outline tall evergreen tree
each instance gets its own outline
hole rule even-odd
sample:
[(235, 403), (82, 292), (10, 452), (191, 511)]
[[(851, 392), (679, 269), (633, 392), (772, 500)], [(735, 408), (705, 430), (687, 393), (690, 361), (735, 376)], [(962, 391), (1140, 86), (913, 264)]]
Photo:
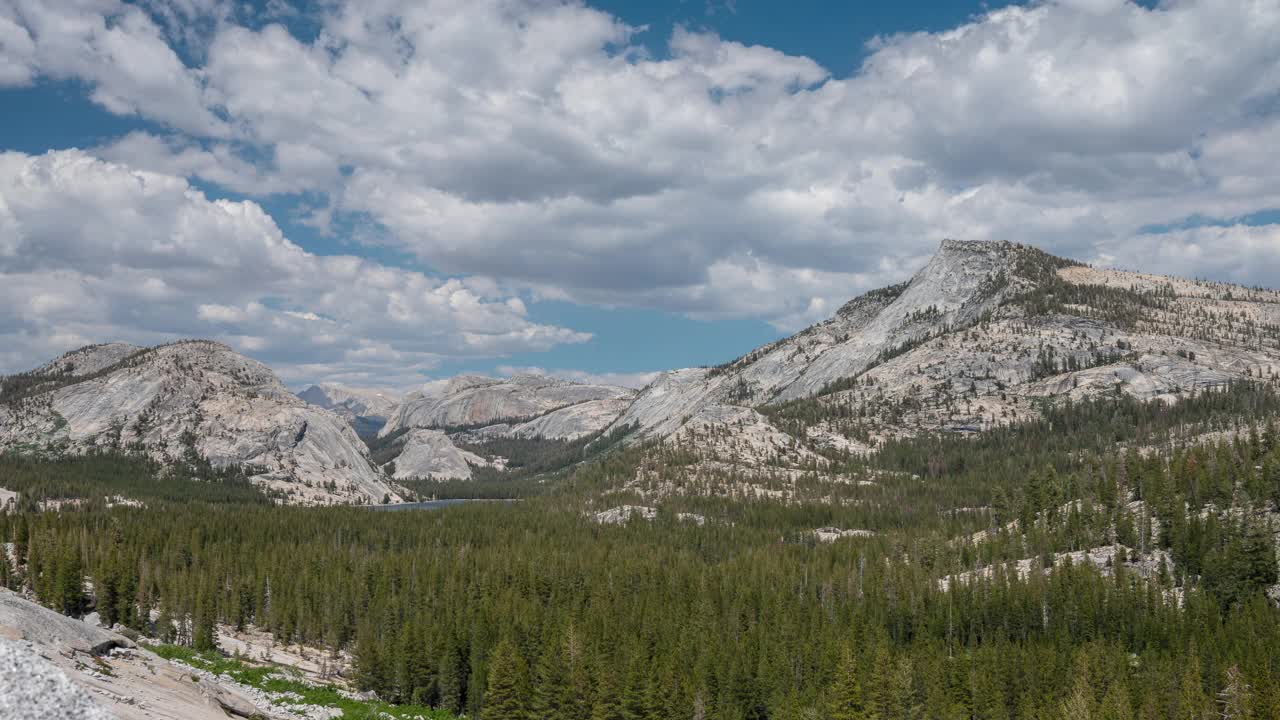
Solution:
[(1177, 712), (1177, 720), (1208, 720), (1210, 713), (1208, 702), (1203, 690), (1199, 659), (1194, 644), (1188, 654), (1188, 660), (1181, 678), (1178, 695)]
[(1116, 679), (1110, 685), (1097, 714), (1098, 720), (1133, 720), (1134, 716), (1130, 696), (1127, 685), (1123, 679)]
[(1077, 675), (1071, 690), (1060, 706), (1059, 717), (1063, 720), (1091, 720), (1094, 716), (1094, 703), (1092, 691), (1086, 675)]
[(598, 675), (590, 717), (590, 720), (626, 720), (621, 700), (620, 684), (612, 662), (604, 659), (602, 666), (598, 668)]
[(489, 661), (488, 681), (483, 701), (482, 720), (527, 720), (526, 699), (528, 693), (525, 661), (510, 636), (502, 638), (494, 649)]
[(860, 677), (861, 670), (851, 647), (846, 645), (843, 650), (832, 681), (827, 693), (827, 710), (828, 720), (867, 720), (873, 716), (869, 713)]
[(214, 651), (218, 649), (216, 624), (217, 620), (216, 607), (211, 591), (201, 592), (198, 599), (192, 619), (192, 645), (194, 649), (201, 651)]
[(466, 652), (462, 648), (460, 643), (451, 635), (447, 641), (439, 662), (438, 674), (439, 678), (439, 703), (441, 708), (456, 714), (461, 714), (468, 706), (468, 679), (470, 675)]
[(531, 718), (550, 720), (574, 720), (580, 716), (574, 714), (565, 644), (560, 639), (556, 633), (550, 632), (544, 640), (534, 664), (532, 687), (529, 700), (529, 711)]

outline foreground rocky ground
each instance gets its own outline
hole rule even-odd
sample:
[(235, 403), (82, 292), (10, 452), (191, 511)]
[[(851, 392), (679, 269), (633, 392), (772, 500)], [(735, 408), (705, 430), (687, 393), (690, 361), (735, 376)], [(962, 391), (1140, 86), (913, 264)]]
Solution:
[(272, 720), (327, 720), (344, 716), (345, 711), (393, 718), (436, 717), (413, 708), (396, 708), (345, 689), (338, 673), (350, 670), (349, 656), (332, 657), (305, 647), (276, 645), (266, 633), (219, 628), (219, 645), (234, 657), (198, 653), (174, 646), (140, 644), (119, 633), (48, 610), (8, 590), (0, 589), (0, 718), (7, 720), (221, 720), (232, 717)]
[(211, 677), (196, 674), (141, 647), (124, 636), (57, 613), (30, 602), (9, 591), (0, 589), (0, 717), (33, 720), (118, 718), (122, 720), (224, 720), (228, 717), (278, 717), (253, 701), (243, 690)]

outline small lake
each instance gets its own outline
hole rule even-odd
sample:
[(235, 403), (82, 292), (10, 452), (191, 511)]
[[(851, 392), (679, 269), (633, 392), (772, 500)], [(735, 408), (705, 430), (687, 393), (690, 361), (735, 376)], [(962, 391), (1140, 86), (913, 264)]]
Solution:
[(371, 509), (381, 511), (420, 510), (434, 510), (465, 503), (478, 502), (503, 503), (509, 504), (518, 501), (513, 499), (455, 498), (406, 503), (366, 506)]

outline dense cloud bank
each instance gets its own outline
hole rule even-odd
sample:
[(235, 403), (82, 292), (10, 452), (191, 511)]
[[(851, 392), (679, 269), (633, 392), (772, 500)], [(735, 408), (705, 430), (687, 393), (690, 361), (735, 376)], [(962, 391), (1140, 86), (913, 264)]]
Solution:
[[(859, 70), (839, 78), (809, 59), (677, 27), (660, 57), (647, 52), (623, 20), (581, 4), (526, 1), (337, 3), (303, 22), (282, 2), (256, 14), (236, 5), (195, 1), (153, 10), (103, 0), (61, 4), (0, 0), (0, 85), (19, 86), (50, 78), (77, 78), (109, 112), (144, 117), (151, 126), (89, 150), (111, 166), (77, 155), (6, 159), (0, 184), (0, 225), (24, 221), (28, 177), (49, 178), (95, 195), (111, 211), (132, 217), (164, 216), (140, 243), (170, 241), (163, 222), (212, 222), (252, 240), (207, 240), (193, 225), (184, 260), (244, 255), (228, 287), (170, 286), (187, 304), (174, 325), (124, 318), (50, 320), (51, 308), (22, 309), (0, 319), (22, 357), (68, 344), (57, 335), (97, 336), (107, 326), (131, 327), (133, 337), (182, 331), (264, 338), (306, 322), (285, 312), (313, 313), (335, 323), (334, 348), (316, 369), (353, 375), (388, 362), (430, 366), (433, 354), (497, 353), (584, 340), (584, 335), (527, 321), (520, 297), (650, 307), (704, 317), (757, 317), (789, 330), (826, 316), (852, 294), (908, 276), (944, 237), (1017, 240), (1085, 260), (1249, 283), (1269, 281), (1280, 271), (1280, 227), (1234, 225), (1231, 219), (1280, 207), (1280, 172), (1264, 151), (1280, 138), (1280, 6), (1270, 2), (1169, 0), (1152, 9), (1117, 0), (1061, 0), (1000, 9), (948, 31), (879, 37)], [(327, 230), (340, 217), (365, 217), (376, 229), (366, 241), (385, 243), (458, 280), (437, 280), (351, 258), (321, 259), (291, 245), (253, 203), (210, 202), (178, 179), (192, 178), (253, 197), (305, 193), (309, 222)], [(0, 271), (27, 296), (79, 276), (104, 242), (49, 205), (45, 237), (63, 238), (33, 265), (31, 230), (0, 233)], [(173, 267), (131, 250), (81, 292), (143, 291), (157, 282), (186, 281)], [(387, 305), (358, 292), (336, 304), (319, 287), (343, 282), (404, 299)], [(1189, 216), (1222, 219), (1227, 226), (1149, 233), (1150, 226), (1178, 226)], [(117, 293), (96, 312), (148, 313)], [(139, 179), (123, 190), (103, 180), (111, 172)], [(87, 299), (59, 290), (46, 302), (77, 304)], [(258, 270), (270, 273), (269, 298), (255, 290)], [(425, 332), (403, 332), (412, 317)]]

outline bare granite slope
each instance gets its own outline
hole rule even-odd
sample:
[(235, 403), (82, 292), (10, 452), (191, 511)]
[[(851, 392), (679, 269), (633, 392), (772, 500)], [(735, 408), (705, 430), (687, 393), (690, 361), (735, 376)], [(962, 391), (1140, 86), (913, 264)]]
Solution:
[(241, 691), (214, 678), (198, 676), (145, 650), (123, 636), (39, 606), (6, 589), (0, 588), (0, 717), (15, 720), (143, 720), (224, 720), (229, 717), (275, 718), (275, 712), (258, 706)]
[(403, 428), (441, 428), (482, 427), (502, 422), (525, 421), (556, 410), (591, 401), (630, 398), (635, 391), (613, 386), (578, 383), (537, 375), (522, 374), (504, 380), (480, 376), (458, 376), (439, 386), (423, 391), (412, 393), (403, 400), (379, 435), (385, 436)]
[(442, 430), (415, 429), (408, 432), (404, 439), (404, 448), (394, 461), (394, 477), (398, 479), (419, 478), (431, 478), (439, 480), (454, 479), (469, 479), (471, 475), (471, 465), (489, 465), (486, 459), (457, 447)]
[(76, 452), (105, 447), (124, 448), (139, 447), (158, 459), (179, 460), (193, 452), (216, 466), (244, 466), (261, 484), (286, 493), (293, 503), (378, 501), (397, 492), (369, 462), (367, 449), (344, 420), (329, 411), (310, 406), (288, 391), (269, 368), (213, 341), (186, 341), (129, 352), (129, 346), (107, 345), (80, 349), (35, 372), (0, 398), (0, 448), (36, 444)]
[(574, 382), (525, 373), (504, 379), (464, 375), (428, 387), (405, 397), (379, 435), (385, 439), (402, 435), (400, 454), (393, 460), (395, 478), (470, 479), (472, 465), (502, 464), (500, 458), (484, 458), (455, 446), (454, 436), (473, 442), (505, 437), (531, 439), (573, 440), (599, 432), (613, 422), (629, 406), (636, 393), (628, 388)]
[(937, 255), (907, 283), (873, 291), (847, 304), (832, 318), (717, 368), (676, 370), (662, 376), (642, 392), (630, 409), (619, 418), (618, 424), (636, 423), (649, 434), (667, 436), (708, 407), (719, 404), (752, 405), (790, 400), (814, 395), (833, 382), (858, 374), (884, 353), (950, 328), (970, 323), (996, 305), (1015, 286), (1006, 281), (1018, 253), (1035, 252), (1009, 243), (944, 241)]
[[(737, 492), (783, 494), (798, 480), (828, 476), (835, 455), (872, 453), (884, 439), (927, 432), (972, 432), (1034, 418), (1043, 403), (1119, 395), (1170, 402), (1241, 380), (1280, 383), (1280, 292), (1094, 268), (1013, 243), (944, 241), (933, 259), (908, 281), (854, 298), (829, 319), (718, 367), (669, 370), (641, 391), (527, 375), (501, 379), (467, 375), (431, 384), (388, 409), (381, 400), (331, 386), (317, 388), (311, 400), (351, 415), (386, 411), (379, 455), (397, 478), (470, 478), (473, 465), (503, 463), (457, 447), (497, 438), (575, 440), (606, 431), (631, 431), (628, 441), (653, 440), (696, 456), (687, 473), (695, 479), (736, 472)], [(70, 448), (140, 445), (157, 457), (180, 458), (192, 451), (218, 465), (248, 465), (260, 481), (305, 502), (379, 500), (396, 489), (341, 417), (291, 396), (268, 369), (215, 343), (195, 341), (146, 349), (118, 344), (85, 347), (21, 377), (5, 378), (0, 403), (0, 448), (31, 443)], [(635, 482), (654, 488), (652, 474), (641, 472)], [(681, 484), (682, 492), (697, 492), (698, 482)]]
[(675, 370), (659, 376), (613, 424), (638, 426), (637, 438), (658, 438), (704, 457), (688, 472), (695, 477), (713, 468), (734, 468), (740, 477), (796, 478), (823, 466), (829, 452), (867, 453), (885, 438), (934, 431), (971, 432), (1035, 417), (1039, 400), (1057, 401), (1117, 394), (1168, 401), (1240, 380), (1280, 382), (1280, 292), (1093, 268), (1012, 243), (944, 241), (935, 257), (907, 283), (870, 292), (848, 303), (833, 318), (718, 367)]

